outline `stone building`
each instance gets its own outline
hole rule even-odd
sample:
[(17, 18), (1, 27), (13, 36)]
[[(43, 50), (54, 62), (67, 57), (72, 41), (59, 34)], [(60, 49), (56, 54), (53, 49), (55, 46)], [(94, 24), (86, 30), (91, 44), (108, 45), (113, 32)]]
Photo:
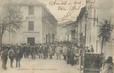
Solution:
[(18, 43), (18, 44), (22, 43), (35, 44), (49, 42), (51, 43), (55, 41), (56, 34), (57, 30), (57, 21), (53, 15), (51, 13), (46, 7), (47, 6), (42, 3), (34, 0), (24, 0), (19, 2), (13, 2), (12, 0), (12, 4), (16, 5), (14, 6), (19, 6), (21, 7), (21, 11), (23, 16), (24, 22), (22, 23), (22, 27), (14, 33), (10, 32), (5, 32), (4, 36), (3, 37), (3, 43), (7, 44), (11, 43), (9, 44), (14, 44)]
[[(114, 5), (113, 7), (114, 0), (109, 0), (111, 1), (107, 0), (87, 0), (86, 7), (82, 8), (78, 17), (77, 18), (76, 23), (78, 27), (78, 44), (80, 45), (84, 44), (83, 45), (90, 47), (90, 45), (93, 45), (93, 47), (96, 53), (101, 53), (101, 39), (98, 37), (99, 33), (99, 27), (97, 26), (101, 25), (101, 21), (103, 24), (104, 19), (109, 20), (111, 19), (112, 24), (114, 23), (113, 19), (114, 20), (113, 12), (114, 14)], [(105, 46), (104, 44), (103, 53), (105, 54), (105, 58), (109, 57), (107, 56), (112, 56), (113, 58), (114, 53), (113, 55), (114, 47), (114, 33), (113, 35), (114, 30), (113, 29), (109, 42), (106, 42)], [(85, 45), (84, 43), (85, 41)], [(84, 39), (86, 40), (83, 40)]]

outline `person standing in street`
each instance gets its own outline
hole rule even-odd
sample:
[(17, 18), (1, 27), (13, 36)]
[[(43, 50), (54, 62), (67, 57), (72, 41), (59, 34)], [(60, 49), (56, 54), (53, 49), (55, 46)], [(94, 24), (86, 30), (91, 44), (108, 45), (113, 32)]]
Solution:
[(90, 49), (89, 51), (88, 46), (86, 46), (85, 51), (86, 52), (90, 52)]
[(67, 59), (67, 46), (65, 44), (63, 47), (63, 55), (65, 62)]
[(47, 59), (48, 57), (48, 46), (49, 45), (45, 44), (44, 43), (43, 52), (44, 59)]
[(75, 53), (73, 52), (75, 52), (73, 47), (71, 47), (70, 50), (70, 63), (73, 67), (74, 63), (74, 59)]
[(2, 63), (2, 69), (7, 70), (6, 63), (7, 65), (8, 55), (8, 49), (7, 48), (3, 48), (5, 49), (1, 51), (1, 55)]
[(15, 58), (15, 53), (13, 49), (11, 47), (9, 51), (8, 50), (8, 54), (10, 61), (10, 65), (12, 69), (13, 66), (13, 62)]
[(20, 68), (21, 64), (20, 62), (23, 57), (23, 52), (21, 48), (21, 46), (19, 46), (16, 48), (16, 52), (15, 55), (16, 53), (15, 57), (16, 63), (16, 68), (20, 67), (18, 68)]
[(113, 71), (114, 65), (113, 60), (111, 56), (109, 56), (105, 63), (105, 66), (103, 71), (105, 71), (102, 73), (114, 73)]
[(51, 45), (49, 45), (49, 58), (52, 59), (53, 53), (53, 49)]
[(70, 46), (71, 48), (70, 44), (67, 49), (67, 64), (70, 64)]
[(91, 52), (94, 52), (94, 49), (92, 44), (90, 47)]
[(60, 45), (59, 44), (56, 48), (56, 52), (57, 60), (60, 60), (61, 58), (61, 51), (62, 49)]

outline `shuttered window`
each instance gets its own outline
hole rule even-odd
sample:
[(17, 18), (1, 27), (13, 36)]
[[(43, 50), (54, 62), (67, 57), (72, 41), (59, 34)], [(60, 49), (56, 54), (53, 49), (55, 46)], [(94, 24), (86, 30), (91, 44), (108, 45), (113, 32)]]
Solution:
[(34, 30), (34, 21), (29, 21), (28, 24), (28, 30)]
[(34, 15), (34, 6), (29, 6), (28, 11), (29, 15)]

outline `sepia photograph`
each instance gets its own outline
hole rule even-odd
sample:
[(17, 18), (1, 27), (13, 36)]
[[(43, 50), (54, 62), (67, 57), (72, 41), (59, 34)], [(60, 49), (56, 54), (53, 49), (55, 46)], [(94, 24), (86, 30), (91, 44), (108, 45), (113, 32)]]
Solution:
[(0, 0), (0, 73), (114, 73), (114, 0)]

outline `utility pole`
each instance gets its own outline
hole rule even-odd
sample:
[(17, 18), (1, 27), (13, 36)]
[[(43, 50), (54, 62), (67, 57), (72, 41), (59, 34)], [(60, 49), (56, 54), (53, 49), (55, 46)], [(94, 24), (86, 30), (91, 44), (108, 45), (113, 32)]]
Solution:
[[(80, 60), (80, 73), (81, 73), (82, 69), (84, 72), (84, 63), (85, 59), (84, 58), (85, 54), (86, 42), (86, 36), (87, 24), (87, 19), (88, 15), (87, 8), (87, 0), (86, 1), (85, 10), (84, 14), (85, 18), (84, 16), (85, 20), (85, 28), (84, 29), (85, 33), (84, 31), (85, 34), (83, 42), (84, 42), (84, 46), (80, 48), (84, 48), (80, 50), (80, 55), (81, 53)], [(80, 28), (80, 30), (84, 30), (82, 29)], [(83, 70), (82, 68), (83, 65)], [(81, 25), (80, 27), (82, 27)], [(82, 62), (83, 62), (83, 63), (82, 64)]]
[[(86, 36), (87, 32), (87, 21), (88, 17), (87, 4), (87, 0), (86, 0), (85, 13), (85, 41), (83, 42), (85, 42), (84, 46), (83, 57), (82, 55), (83, 60), (81, 61), (85, 61), (85, 53), (86, 43), (87, 45), (86, 41), (86, 38), (87, 34)], [(84, 69), (85, 65), (83, 62), (83, 72), (85, 71), (85, 67)]]
[(86, 40), (87, 28), (87, 21), (88, 17), (87, 4), (87, 0), (86, 1), (86, 5), (85, 9), (86, 7), (85, 12), (85, 48), (86, 46)]

